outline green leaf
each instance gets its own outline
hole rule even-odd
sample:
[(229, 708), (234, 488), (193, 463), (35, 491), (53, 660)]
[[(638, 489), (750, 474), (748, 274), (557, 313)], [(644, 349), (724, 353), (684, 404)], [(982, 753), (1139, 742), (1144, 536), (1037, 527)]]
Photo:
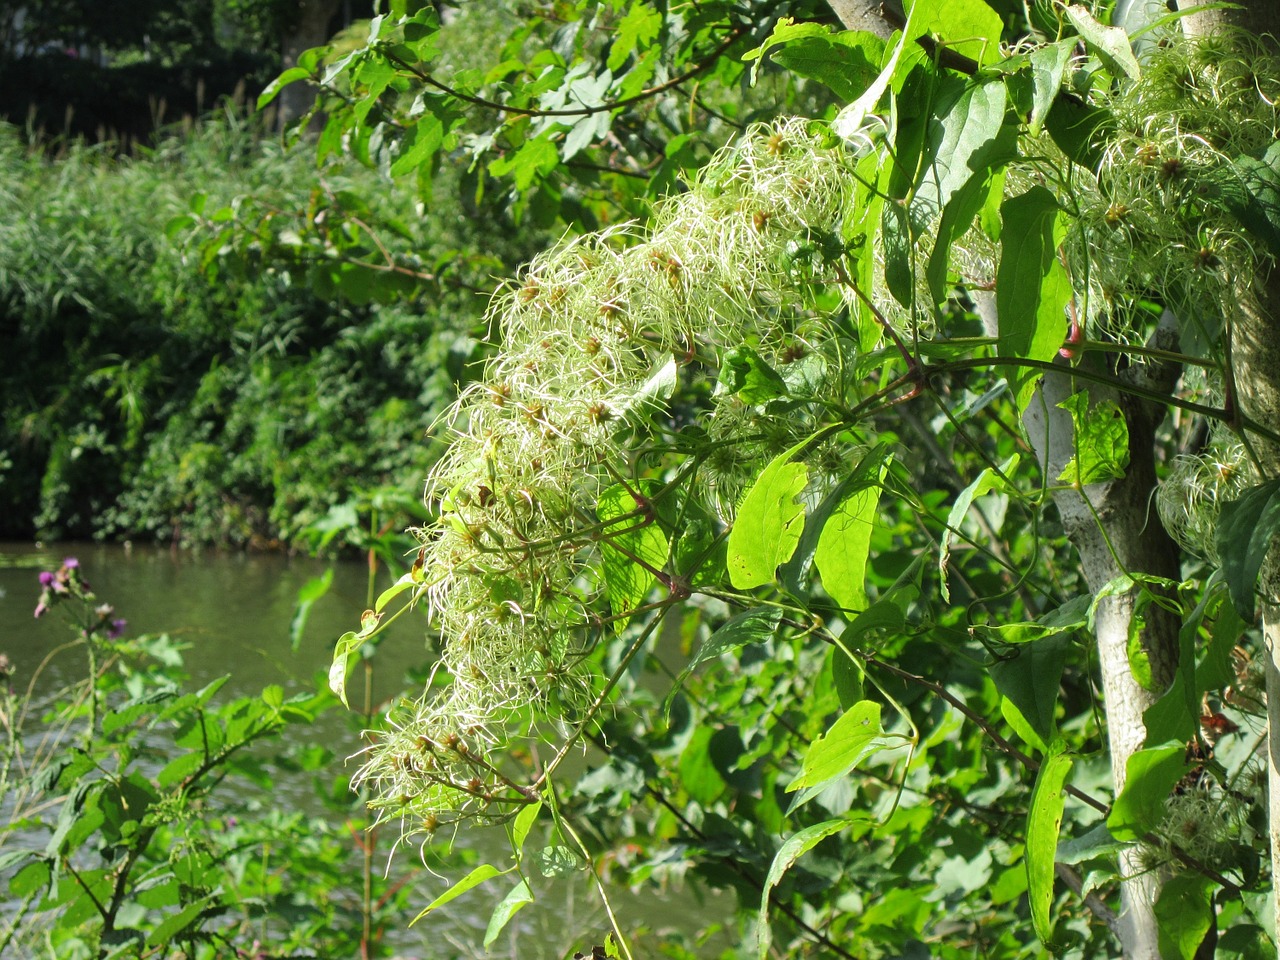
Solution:
[(771, 892), (785, 873), (802, 855), (810, 850), (822, 840), (849, 827), (852, 821), (842, 819), (826, 821), (806, 827), (787, 839), (774, 856), (763, 887), (756, 929), (756, 956), (764, 959), (769, 953), (772, 941), (771, 930), (768, 921), (768, 908)]
[(1000, 39), (1004, 26), (1003, 19), (984, 0), (918, 0), (912, 5), (919, 31), (931, 34), (952, 50), (985, 66), (1001, 59)]
[(1252, 488), (1235, 500), (1222, 505), (1216, 533), (1216, 544), (1221, 561), (1223, 574), (1233, 603), (1240, 616), (1247, 621), (1254, 620), (1254, 591), (1260, 570), (1280, 524), (1280, 477)]
[(666, 564), (669, 548), (666, 536), (656, 522), (651, 504), (642, 511), (632, 492), (624, 484), (614, 484), (602, 493), (597, 504), (597, 516), (605, 526), (601, 533), (601, 561), (611, 608), (616, 618), (615, 626), (620, 632), (627, 622), (625, 616), (641, 605), (655, 583), (655, 571), (661, 571)]
[(432, 159), (443, 143), (445, 131), (440, 119), (429, 112), (418, 121), (400, 143), (399, 152), (389, 168), (391, 176), (398, 177), (415, 170)]
[(1239, 221), (1265, 244), (1272, 256), (1280, 256), (1280, 141), (1270, 145), (1260, 157), (1242, 156), (1232, 162), (1218, 193), (1224, 205)]
[(580, 861), (578, 856), (571, 848), (561, 845), (553, 845), (544, 848), (537, 853), (537, 860), (540, 872), (543, 877), (550, 878), (565, 876), (579, 869)]
[[(1005, 123), (1007, 92), (1003, 82), (972, 82), (963, 86), (950, 104), (942, 108), (939, 115), (929, 121), (922, 179), (915, 192), (911, 213), (918, 228), (933, 220), (951, 201), (958, 191), (975, 178), (987, 180), (994, 169), (1016, 154), (1016, 129)], [(967, 230), (981, 204), (971, 197), (964, 206), (973, 211), (960, 227)]]
[(694, 728), (692, 735), (680, 754), (677, 770), (681, 786), (694, 801), (704, 806), (709, 806), (717, 801), (729, 786), (713, 758), (718, 731), (711, 725), (703, 724)]
[(804, 507), (799, 498), (807, 483), (808, 473), (805, 464), (791, 460), (798, 447), (776, 457), (761, 473), (739, 506), (736, 520), (729, 531), (727, 562), (731, 584), (738, 589), (747, 589), (773, 582), (777, 567), (788, 560), (794, 551), (804, 527)]
[(543, 806), (542, 801), (526, 805), (515, 818), (512, 829), (512, 844), (517, 860), (521, 859), (524, 844), (531, 829), (538, 817)]
[(1065, 12), (1090, 51), (1097, 55), (1109, 72), (1117, 78), (1123, 74), (1133, 80), (1137, 80), (1142, 72), (1126, 33), (1122, 28), (1104, 26), (1094, 18), (1085, 6), (1073, 3), (1065, 8)]
[(872, 34), (858, 31), (848, 31), (833, 34), (804, 36), (789, 43), (773, 57), (774, 61), (793, 73), (822, 83), (834, 92), (839, 100), (846, 102), (856, 99), (876, 79), (884, 54), (884, 43)]
[(616, 73), (639, 46), (647, 46), (658, 38), (663, 24), (662, 16), (646, 4), (632, 4), (622, 19), (618, 21), (606, 65), (610, 71)]
[(1104, 108), (1083, 102), (1073, 97), (1058, 97), (1053, 100), (1045, 120), (1045, 126), (1051, 138), (1070, 160), (1094, 171), (1102, 161), (1106, 130), (1113, 120), (1112, 114)]
[(838, 646), (833, 646), (829, 655), (831, 668), (832, 680), (842, 709), (847, 710), (863, 698), (864, 688), (864, 671), (859, 661), (851, 656)]
[(803, 759), (801, 772), (785, 787), (787, 792), (801, 791), (792, 801), (788, 813), (807, 802), (831, 784), (844, 778), (860, 764), (875, 753), (900, 741), (900, 737), (887, 737), (881, 727), (881, 706), (873, 701), (865, 700), (859, 702), (839, 717), (825, 733), (810, 744)]
[(282, 686), (278, 684), (271, 684), (264, 688), (261, 696), (264, 703), (273, 710), (277, 711), (283, 706), (284, 700), (284, 691)]
[(1271, 955), (1276, 954), (1276, 948), (1271, 938), (1263, 927), (1252, 923), (1237, 923), (1219, 937), (1216, 956), (1228, 960), (1270, 960)]
[(345, 690), (349, 659), (352, 654), (357, 651), (367, 638), (359, 636), (355, 631), (348, 631), (341, 636), (335, 646), (335, 650), (328, 676), (328, 684), (333, 693), (338, 696), (344, 706), (349, 706)]
[(256, 109), (261, 110), (277, 97), (284, 87), (299, 80), (305, 79), (311, 75), (311, 71), (301, 66), (296, 66), (287, 69), (269, 83), (259, 96), (256, 103)]
[(746, 404), (759, 404), (790, 395), (787, 384), (774, 368), (764, 361), (755, 350), (746, 345), (740, 345), (729, 350), (725, 355), (721, 365), (715, 390), (715, 395), (731, 394), (739, 396)]
[(9, 883), (9, 888), (14, 897), (21, 899), (33, 895), (39, 891), (48, 887), (52, 878), (52, 872), (49, 862), (43, 859), (33, 859), (14, 874)]
[(1026, 841), (1026, 859), (1028, 899), (1034, 929), (1039, 940), (1047, 946), (1051, 945), (1053, 930), (1050, 908), (1052, 904), (1056, 854), (1065, 803), (1064, 786), (1073, 764), (1072, 758), (1066, 754), (1061, 741), (1056, 741), (1042, 763), (1032, 792), (1028, 814)]
[(665, 403), (673, 394), (678, 384), (678, 375), (674, 357), (669, 356), (651, 372), (639, 389), (620, 406), (618, 413), (620, 421), (632, 421), (642, 418), (663, 407)]
[(511, 867), (507, 870), (500, 870), (492, 865), (486, 863), (476, 867), (434, 900), (408, 923), (410, 927), (429, 913), (453, 900), (489, 879), (510, 872)]
[(217, 901), (216, 895), (208, 895), (186, 904), (180, 911), (167, 917), (152, 930), (147, 938), (147, 946), (154, 947), (171, 944), (179, 935), (187, 932), (198, 926), (206, 910)]
[(1171, 745), (1137, 751), (1127, 759), (1125, 786), (1115, 801), (1106, 822), (1108, 830), (1115, 839), (1122, 841), (1139, 841), (1162, 821), (1166, 802), (1174, 787), (1187, 771), (1186, 748), (1181, 742)]
[(669, 716), (672, 702), (690, 675), (699, 665), (728, 651), (749, 644), (766, 642), (774, 636), (781, 620), (782, 612), (780, 608), (761, 606), (736, 614), (723, 624), (707, 638), (676, 679), (664, 702), (664, 712)]
[(1209, 606), (1209, 616), (1215, 618), (1209, 632), (1209, 643), (1196, 667), (1195, 687), (1197, 695), (1224, 687), (1233, 682), (1236, 677), (1233, 652), (1247, 626), (1226, 596), (1216, 598)]
[(857, 466), (834, 488), (828, 492), (807, 518), (798, 544), (790, 559), (780, 568), (779, 580), (786, 590), (799, 600), (806, 603), (808, 594), (804, 581), (813, 562), (823, 532), (829, 519), (853, 494), (876, 484), (882, 479), (891, 455), (892, 447), (886, 443), (880, 443), (861, 458)]
[(885, 283), (894, 299), (903, 307), (912, 309), (915, 299), (915, 284), (912, 254), (914, 240), (906, 207), (901, 201), (889, 199), (883, 204), (881, 224), (881, 238), (883, 246)]
[(994, 172), (972, 176), (963, 186), (956, 190), (944, 208), (937, 227), (937, 234), (926, 268), (926, 277), (935, 308), (949, 300), (949, 286), (951, 279), (948, 271), (953, 244), (973, 226), (974, 222), (993, 201), (998, 201), (1003, 189), (1003, 176)]
[(853, 491), (840, 502), (823, 525), (814, 555), (814, 562), (822, 579), (823, 588), (844, 611), (857, 612), (867, 609), (865, 577), (870, 545), (881, 489), (876, 484)]
[[(1047, 361), (1053, 358), (1065, 339), (1066, 329), (1065, 309), (1072, 296), (1071, 284), (1065, 268), (1058, 259), (1058, 249), (1065, 233), (1065, 224), (1058, 201), (1046, 187), (1035, 186), (1023, 194), (1006, 199), (1001, 206), (1001, 256), (996, 279), (996, 297), (999, 326), (998, 351), (999, 355)], [(1019, 409), (1025, 409), (1039, 375), (1023, 372), (1013, 375)]]
[(855, 139), (860, 135), (866, 116), (875, 109), (897, 75), (903, 52), (920, 34), (917, 12), (921, 5), (913, 2), (907, 11), (906, 19), (893, 50), (877, 77), (857, 99), (841, 109), (832, 125), (833, 132), (846, 139)]
[(582, 117), (572, 126), (562, 142), (560, 153), (560, 162), (566, 162), (607, 134), (611, 126), (610, 114), (606, 111)]
[(1077, 864), (1102, 857), (1113, 857), (1124, 845), (1111, 836), (1105, 824), (1097, 824), (1081, 836), (1060, 842), (1056, 854), (1056, 861), (1066, 864)]
[(391, 600), (405, 591), (417, 585), (420, 581), (413, 571), (411, 571), (401, 576), (393, 585), (385, 590), (377, 597), (374, 607), (375, 613), (381, 614)]
[(946, 571), (950, 554), (950, 546), (955, 540), (956, 532), (966, 516), (974, 500), (996, 489), (1003, 489), (1006, 484), (1004, 477), (1016, 469), (1021, 455), (1014, 453), (997, 470), (987, 467), (959, 494), (948, 515), (939, 550), (939, 585), (944, 600), (950, 601), (949, 586)]
[(1057, 405), (1071, 414), (1074, 427), (1073, 436), (1075, 454), (1061, 472), (1057, 479), (1078, 488), (1094, 483), (1123, 478), (1129, 461), (1128, 428), (1124, 415), (1117, 404), (1108, 400), (1101, 401), (1089, 408), (1087, 391), (1079, 391)]
[(489, 164), (489, 173), (496, 178), (511, 174), (518, 191), (526, 191), (535, 179), (549, 174), (559, 162), (559, 155), (555, 145), (550, 139), (548, 134), (528, 140), (512, 155), (500, 158)]
[(501, 933), (514, 914), (534, 899), (525, 880), (521, 879), (495, 908), (489, 920), (484, 939), (484, 948), (489, 948)]
[(1158, 929), (1161, 957), (1194, 960), (1198, 950), (1214, 922), (1215, 913), (1212, 898), (1216, 883), (1208, 877), (1195, 873), (1180, 873), (1164, 882), (1154, 908)]
[(1029, 56), (1033, 95), (1030, 113), (1027, 121), (1029, 133), (1033, 136), (1038, 135), (1061, 88), (1066, 67), (1074, 53), (1075, 43), (1070, 40), (1061, 40), (1035, 49)]
[(757, 61), (750, 74), (750, 83), (756, 83), (759, 68), (764, 60), (764, 56), (772, 47), (807, 38), (824, 38), (830, 35), (829, 28), (820, 24), (809, 22), (798, 23), (791, 17), (781, 17), (775, 25), (771, 33), (760, 46), (742, 55), (742, 60), (746, 62)]
[[(1201, 695), (1208, 690), (1223, 686), (1232, 679), (1231, 671), (1212, 687), (1199, 688), (1198, 679), (1203, 673), (1196, 664), (1195, 647), (1201, 624), (1211, 605), (1220, 600), (1221, 594), (1206, 590), (1200, 601), (1182, 624), (1179, 634), (1179, 654), (1177, 668), (1173, 682), (1158, 700), (1143, 712), (1143, 722), (1147, 732), (1146, 743), (1160, 744), (1173, 740), (1190, 741), (1197, 735)], [(1206, 659), (1213, 651), (1212, 641), (1205, 653)]]
[(328, 592), (332, 584), (334, 572), (334, 567), (329, 567), (321, 576), (309, 579), (298, 592), (296, 605), (289, 627), (290, 648), (295, 652), (299, 649), (306, 623), (313, 605)]
[(1088, 625), (1090, 618), (1090, 610), (1094, 602), (1093, 595), (1080, 595), (1043, 614), (1034, 621), (1000, 624), (985, 628), (983, 632), (987, 632), (1004, 643), (1015, 644), (1027, 643), (1057, 634), (1079, 629)]
[(1043, 751), (1056, 735), (1055, 711), (1061, 678), (1070, 644), (1069, 637), (1059, 635), (1018, 646), (1012, 656), (998, 660), (990, 666), (991, 679), (1002, 696), (1001, 711), (1023, 740)]

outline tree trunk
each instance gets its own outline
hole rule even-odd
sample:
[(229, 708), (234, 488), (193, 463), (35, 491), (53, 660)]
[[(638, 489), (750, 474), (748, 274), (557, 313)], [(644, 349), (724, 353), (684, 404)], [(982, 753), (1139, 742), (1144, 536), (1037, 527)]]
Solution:
[[(1080, 555), (1082, 574), (1094, 595), (1119, 575), (1140, 573), (1180, 580), (1179, 550), (1154, 514), (1151, 492), (1155, 489), (1153, 430), (1158, 420), (1139, 404), (1093, 385), (1088, 391), (1091, 405), (1105, 399), (1119, 402), (1129, 428), (1130, 463), (1123, 479), (1055, 493), (1054, 498), (1069, 538)], [(1133, 623), (1138, 593), (1131, 591), (1102, 599), (1097, 606), (1095, 628), (1114, 788), (1117, 795), (1125, 787), (1127, 760), (1145, 745), (1146, 732), (1143, 715), (1172, 681), (1177, 665), (1179, 620), (1157, 604), (1143, 610), (1144, 623), (1138, 627), (1140, 647), (1150, 660), (1153, 689), (1147, 690), (1136, 681), (1129, 652), (1129, 636)], [(1159, 893), (1159, 876), (1144, 871), (1135, 848), (1120, 854), (1122, 881), (1121, 940), (1125, 956), (1134, 960), (1159, 960), (1158, 935), (1153, 908)], [(1048, 375), (1024, 416), (1024, 425), (1051, 482), (1075, 454), (1070, 414), (1056, 406), (1070, 395), (1073, 386), (1067, 375)]]
[[(1054, 499), (1067, 534), (1080, 557), (1081, 569), (1089, 590), (1095, 594), (1118, 576), (1138, 573), (1180, 580), (1179, 550), (1154, 514), (1152, 493), (1155, 488), (1154, 431), (1164, 415), (1165, 407), (1136, 399), (1098, 384), (1087, 386), (1090, 406), (1106, 400), (1118, 404), (1129, 431), (1130, 462), (1123, 479), (1055, 492)], [(1138, 644), (1151, 665), (1152, 690), (1139, 685), (1130, 662), (1129, 637), (1133, 625), (1138, 592), (1130, 591), (1100, 599), (1096, 612), (1095, 627), (1112, 774), (1117, 795), (1124, 787), (1128, 760), (1145, 742), (1144, 712), (1172, 682), (1177, 666), (1179, 621), (1170, 612), (1155, 604), (1147, 605), (1137, 629)], [(1067, 373), (1047, 374), (1024, 415), (1024, 428), (1051, 483), (1076, 453), (1070, 414), (1057, 406), (1078, 388)], [(1161, 885), (1158, 875), (1144, 871), (1134, 849), (1120, 855), (1121, 887), (1120, 942), (1127, 960), (1160, 960), (1158, 932), (1153, 909)], [(1173, 367), (1150, 365), (1132, 368), (1130, 377), (1143, 377), (1142, 387), (1164, 393), (1172, 389), (1177, 372)], [(993, 292), (977, 296), (978, 309), (989, 332), (998, 330)], [(1152, 344), (1168, 348), (1164, 340), (1175, 335), (1172, 316), (1166, 314)]]
[[(284, 38), (282, 56), (284, 70), (297, 65), (299, 58), (306, 50), (323, 45), (329, 38), (328, 24), (340, 8), (342, 0), (298, 0), (297, 15), (294, 27)], [(285, 86), (276, 102), (278, 106), (278, 127), (282, 129), (309, 110), (314, 100), (314, 91), (305, 84), (295, 83)]]

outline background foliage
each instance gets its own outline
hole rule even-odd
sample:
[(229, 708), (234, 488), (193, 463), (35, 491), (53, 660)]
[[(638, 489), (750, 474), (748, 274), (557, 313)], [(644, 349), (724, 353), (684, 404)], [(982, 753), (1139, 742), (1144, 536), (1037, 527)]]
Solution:
[[(5, 212), (0, 223), (0, 322), (11, 354), (0, 379), (3, 520), (0, 535), (11, 537), (143, 537), (236, 544), (292, 541), (303, 527), (362, 488), (424, 472), (430, 459), (426, 430), (449, 399), (474, 348), (475, 296), (469, 288), (528, 242), (497, 217), (475, 218), (447, 194), (429, 224), (415, 213), (413, 196), (385, 187), (370, 173), (328, 170), (318, 178), (309, 155), (281, 150), (231, 111), (134, 158), (114, 158), (105, 150), (76, 145), (57, 160), (26, 150), (11, 131), (3, 143)], [(182, 226), (197, 219), (228, 221), (235, 211), (262, 218), (304, 217), (322, 201), (345, 203), (350, 214), (377, 217), (378, 231), (308, 248), (274, 243), (224, 266), (222, 253), (182, 249)], [(407, 289), (382, 271), (349, 266), (353, 250), (401, 257), (404, 271), (448, 273), (450, 282)]]

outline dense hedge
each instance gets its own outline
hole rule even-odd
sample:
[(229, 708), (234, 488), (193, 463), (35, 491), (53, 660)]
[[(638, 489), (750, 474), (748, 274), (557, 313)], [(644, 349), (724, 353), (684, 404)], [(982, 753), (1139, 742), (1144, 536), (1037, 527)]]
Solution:
[[(366, 198), (385, 220), (398, 213), (402, 231), (379, 241), (427, 263), (451, 250), (481, 250), (512, 259), (521, 253), (509, 225), (477, 220), (445, 199), (429, 220), (418, 215), (412, 198), (366, 171), (316, 173), (305, 149), (295, 154), (258, 137), (250, 125), (229, 117), (131, 159), (113, 158), (111, 147), (75, 147), (53, 162), (25, 149), (12, 128), (0, 132), (0, 341), (0, 537), (149, 537), (235, 544), (292, 540), (302, 527), (363, 488), (424, 473), (431, 454), (424, 436), (476, 346), (471, 335), (484, 301), (458, 284), (386, 305), (320, 298), (304, 273), (203, 257), (190, 231), (165, 229), (201, 193), (208, 211), (252, 193), (263, 208), (294, 216), (317, 188)], [(472, 271), (478, 285), (494, 270), (490, 261)]]

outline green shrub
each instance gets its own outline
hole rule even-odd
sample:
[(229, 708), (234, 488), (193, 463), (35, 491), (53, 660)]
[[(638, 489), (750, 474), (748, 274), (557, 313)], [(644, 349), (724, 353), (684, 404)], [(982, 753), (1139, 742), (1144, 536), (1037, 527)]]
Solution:
[[(367, 171), (315, 170), (305, 151), (289, 151), (260, 136), (254, 125), (230, 114), (130, 159), (114, 158), (107, 149), (76, 146), (54, 162), (25, 151), (13, 130), (1, 131), (0, 316), (7, 356), (0, 377), (0, 508), (0, 537), (148, 537), (237, 544), (295, 539), (301, 527), (365, 488), (428, 469), (426, 430), (451, 398), (475, 346), (469, 333), (480, 311), (469, 288), (493, 272), (493, 254), (517, 256), (521, 248), (506, 225), (469, 217), (456, 203), (435, 209), (429, 222), (417, 215), (414, 197)], [(394, 273), (351, 264), (331, 247), (290, 248), (278, 238), (220, 248), (187, 243), (192, 209), (213, 211), (204, 222), (228, 221), (234, 209), (237, 230), (274, 219), (302, 216), (321, 192), (368, 211), (369, 222), (394, 225), (371, 241), (397, 261), (450, 271), (450, 282), (404, 298)], [(476, 265), (466, 250), (492, 250)]]

